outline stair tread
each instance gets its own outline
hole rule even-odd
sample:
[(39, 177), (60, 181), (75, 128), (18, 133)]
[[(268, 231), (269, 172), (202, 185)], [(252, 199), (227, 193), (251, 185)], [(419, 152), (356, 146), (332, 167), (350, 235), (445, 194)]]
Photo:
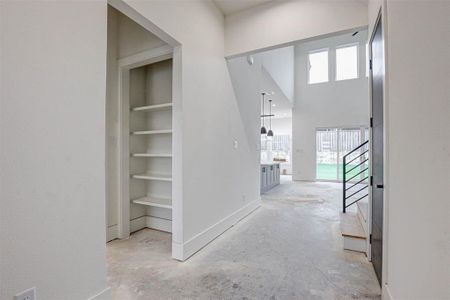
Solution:
[(367, 221), (368, 209), (368, 201), (360, 201), (356, 203), (360, 211), (365, 222)]
[(340, 224), (341, 232), (342, 236), (349, 237), (357, 238), (366, 239), (366, 236), (360, 220), (359, 219), (356, 213), (348, 212), (346, 213), (340, 213)]

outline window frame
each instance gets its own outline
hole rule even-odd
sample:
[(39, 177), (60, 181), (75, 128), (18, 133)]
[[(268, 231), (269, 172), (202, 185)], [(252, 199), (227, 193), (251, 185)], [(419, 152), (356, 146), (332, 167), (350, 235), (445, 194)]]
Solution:
[[(358, 79), (360, 78), (360, 55), (359, 51), (360, 51), (359, 47), (360, 43), (358, 42), (353, 42), (351, 43), (343, 44), (335, 47), (335, 60), (334, 64), (335, 74), (334, 78), (336, 82), (351, 80)], [(340, 79), (338, 79), (338, 69), (337, 65), (338, 61), (337, 55), (338, 49), (346, 48), (350, 48), (351, 47), (356, 47), (356, 77), (352, 78)]]
[[(307, 83), (308, 85), (312, 85), (326, 83), (330, 82), (330, 48), (326, 47), (327, 48), (322, 48), (309, 51), (308, 50), (307, 63)], [(322, 52), (327, 52), (327, 80), (325, 81), (311, 83), (310, 80), (310, 72), (311, 68), (310, 57), (311, 54), (321, 53)]]

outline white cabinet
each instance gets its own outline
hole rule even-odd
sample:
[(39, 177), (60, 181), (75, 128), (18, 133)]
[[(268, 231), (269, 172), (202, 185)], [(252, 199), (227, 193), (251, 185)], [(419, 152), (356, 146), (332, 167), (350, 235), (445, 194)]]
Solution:
[(260, 190), (261, 194), (266, 192), (277, 185), (280, 184), (280, 164), (278, 163), (270, 163), (266, 164), (261, 164), (261, 186)]

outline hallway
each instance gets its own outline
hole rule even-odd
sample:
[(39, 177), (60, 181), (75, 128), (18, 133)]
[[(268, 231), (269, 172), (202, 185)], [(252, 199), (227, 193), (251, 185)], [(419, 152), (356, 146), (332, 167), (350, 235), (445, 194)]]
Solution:
[(127, 240), (115, 240), (107, 244), (108, 274), (109, 284), (112, 288), (113, 298), (122, 300), (127, 299), (380, 299), (380, 289), (372, 267), (363, 254), (342, 250), (342, 242), (339, 230), (339, 214), (341, 203), (340, 183), (291, 182), (287, 176), (282, 176), (282, 184), (262, 196), (262, 206), (238, 224), (227, 231), (184, 263), (170, 259), (171, 238), (169, 234), (148, 229), (142, 230), (134, 234)]

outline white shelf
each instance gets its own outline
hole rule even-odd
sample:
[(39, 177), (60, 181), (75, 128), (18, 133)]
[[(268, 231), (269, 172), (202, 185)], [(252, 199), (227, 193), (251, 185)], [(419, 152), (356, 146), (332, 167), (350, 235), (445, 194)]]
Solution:
[(172, 154), (168, 154), (160, 153), (161, 154), (153, 153), (132, 153), (131, 156), (134, 157), (145, 157), (154, 158), (152, 157), (159, 158), (171, 158), (172, 156)]
[(148, 206), (155, 207), (163, 208), (172, 209), (172, 203), (171, 199), (162, 198), (152, 197), (145, 197), (141, 198), (133, 200), (131, 201), (135, 204), (139, 204)]
[(162, 181), (166, 181), (171, 182), (172, 180), (172, 179), (170, 174), (166, 174), (154, 173), (149, 172), (149, 173), (131, 175), (132, 178), (137, 179), (149, 180)]
[(130, 133), (133, 135), (145, 135), (162, 134), (170, 134), (172, 133), (172, 129), (167, 129), (165, 130), (154, 130), (140, 131), (136, 131)]
[(172, 103), (165, 103), (163, 104), (150, 105), (146, 106), (135, 107), (131, 109), (134, 112), (139, 112), (137, 111), (144, 112), (149, 112), (166, 110), (170, 110), (172, 107), (173, 106)]

